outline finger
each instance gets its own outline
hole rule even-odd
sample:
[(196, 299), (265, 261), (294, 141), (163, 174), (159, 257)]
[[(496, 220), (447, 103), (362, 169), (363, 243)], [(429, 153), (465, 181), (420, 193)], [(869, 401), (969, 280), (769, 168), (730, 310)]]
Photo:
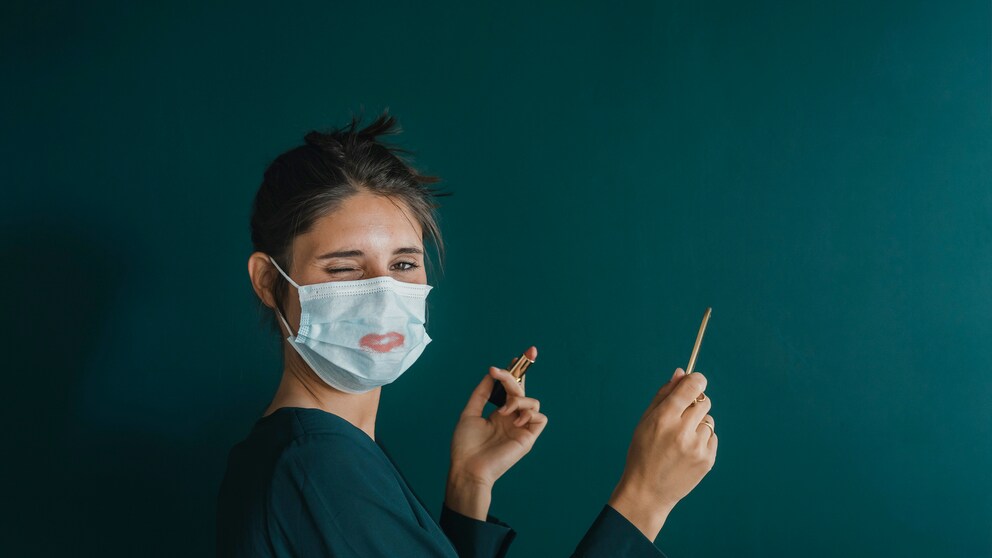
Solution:
[(548, 422), (547, 416), (541, 413), (535, 413), (531, 418), (529, 423), (524, 426), (535, 436), (539, 436), (546, 426)]
[(481, 417), (483, 411), (491, 393), (494, 385), (494, 379), (487, 374), (473, 391), (461, 416)]
[(653, 398), (648, 407), (648, 410), (652, 409), (666, 399), (685, 376), (683, 368), (676, 368), (670, 381), (661, 387)]
[(500, 414), (508, 415), (514, 411), (519, 410), (530, 409), (534, 411), (538, 411), (540, 407), (540, 401), (534, 398), (511, 396), (505, 405), (498, 410)]
[(503, 369), (496, 367), (490, 367), (490, 374), (492, 378), (500, 382), (503, 386), (508, 396), (513, 395), (524, 397), (524, 392), (523, 388), (509, 372)]
[(707, 384), (707, 379), (701, 373), (695, 372), (683, 377), (668, 396), (660, 403), (665, 413), (676, 413), (676, 416), (681, 415), (699, 395), (705, 391)]
[(701, 446), (707, 446), (709, 437), (715, 434), (715, 422), (712, 416), (707, 414), (697, 425), (696, 432), (701, 435)]
[(703, 394), (699, 394), (695, 399), (691, 401), (688, 408), (683, 412), (683, 416), (688, 416), (687, 413), (691, 410), (701, 407), (706, 409), (706, 413), (707, 411), (712, 408), (713, 403), (711, 399)]
[(701, 392), (694, 400), (694, 401), (690, 402), (690, 406), (693, 406), (707, 398), (705, 392)]
[(521, 412), (519, 417), (513, 422), (514, 426), (521, 427), (525, 425), (530, 422), (531, 418), (534, 416), (535, 412), (531, 410), (528, 410)]
[(682, 414), (682, 419), (684, 427), (690, 430), (694, 430), (702, 421), (712, 407), (712, 402), (709, 397), (704, 400), (686, 408)]

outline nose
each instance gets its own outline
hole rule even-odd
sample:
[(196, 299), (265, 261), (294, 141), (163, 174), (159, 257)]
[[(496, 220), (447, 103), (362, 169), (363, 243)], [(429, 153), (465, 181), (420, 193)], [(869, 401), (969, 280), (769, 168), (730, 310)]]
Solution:
[(390, 274), (387, 263), (371, 263), (367, 266), (365, 277), (370, 279), (382, 277), (391, 275)]

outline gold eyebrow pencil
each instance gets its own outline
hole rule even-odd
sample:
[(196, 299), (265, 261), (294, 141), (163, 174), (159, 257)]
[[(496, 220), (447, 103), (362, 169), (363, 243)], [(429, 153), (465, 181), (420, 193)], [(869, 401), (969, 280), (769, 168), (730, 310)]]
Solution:
[[(688, 365), (685, 371), (687, 375), (692, 373), (695, 365), (698, 354), (708, 321), (711, 315), (712, 308), (708, 307), (705, 312), (693, 347)], [(705, 394), (700, 394), (696, 399), (691, 402), (690, 406), (694, 406), (698, 402), (705, 400)]]
[(704, 334), (708, 321), (711, 315), (711, 307), (708, 307), (705, 312), (693, 347), (688, 365), (685, 371), (687, 375), (692, 373), (698, 354)]

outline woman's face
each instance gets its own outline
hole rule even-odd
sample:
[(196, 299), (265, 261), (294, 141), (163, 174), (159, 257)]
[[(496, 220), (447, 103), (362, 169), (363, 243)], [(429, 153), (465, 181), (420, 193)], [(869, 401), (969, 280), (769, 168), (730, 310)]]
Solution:
[[(418, 221), (402, 201), (362, 192), (348, 198), (333, 212), (317, 220), (310, 231), (295, 238), (292, 245), (292, 266), (287, 272), (296, 283), (303, 285), (336, 281), (367, 279), (388, 275), (401, 282), (426, 284), (422, 230)], [(290, 285), (285, 301), (286, 317), (295, 330), (299, 326), (300, 304), (294, 287)], [(272, 274), (279, 273), (268, 263)]]

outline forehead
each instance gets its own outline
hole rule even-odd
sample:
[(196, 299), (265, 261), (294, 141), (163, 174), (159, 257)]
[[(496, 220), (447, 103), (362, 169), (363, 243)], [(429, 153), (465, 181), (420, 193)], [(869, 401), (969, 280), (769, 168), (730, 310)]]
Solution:
[(316, 257), (318, 251), (356, 249), (372, 253), (376, 251), (392, 252), (393, 248), (411, 246), (422, 247), (422, 229), (416, 217), (403, 201), (362, 192), (345, 199), (336, 210), (317, 219), (309, 231), (294, 240), (294, 250), (303, 258)]

